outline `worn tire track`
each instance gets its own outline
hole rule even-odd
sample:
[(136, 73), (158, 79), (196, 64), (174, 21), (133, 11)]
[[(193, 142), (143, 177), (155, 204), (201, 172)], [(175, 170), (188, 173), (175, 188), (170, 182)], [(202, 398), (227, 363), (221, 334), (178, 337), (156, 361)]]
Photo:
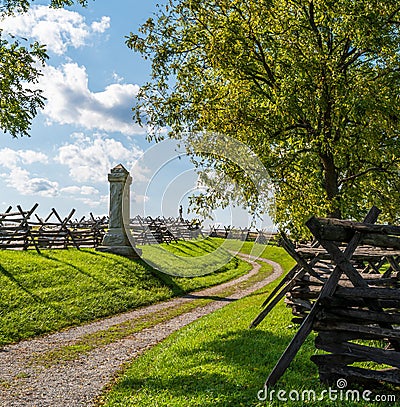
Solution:
[[(110, 318), (42, 337), (20, 342), (14, 345), (5, 346), (0, 353), (0, 407), (83, 407), (93, 406), (95, 400), (124, 364), (130, 361), (149, 348), (155, 345), (179, 329), (201, 317), (211, 313), (233, 301), (244, 297), (272, 282), (282, 274), (282, 268), (277, 262), (246, 255), (239, 256), (254, 266), (249, 273), (229, 282), (157, 304), (142, 308)], [(104, 330), (127, 321), (172, 307), (204, 297), (212, 299), (207, 305), (198, 307), (190, 311), (149, 328), (144, 329), (134, 335), (97, 348), (72, 360), (54, 364), (49, 367), (33, 363), (32, 360), (53, 350), (70, 345), (85, 335)], [(256, 260), (265, 262), (273, 266), (273, 274), (245, 289), (238, 289), (231, 295), (220, 297), (217, 295), (230, 287), (234, 287), (254, 276), (261, 269)]]

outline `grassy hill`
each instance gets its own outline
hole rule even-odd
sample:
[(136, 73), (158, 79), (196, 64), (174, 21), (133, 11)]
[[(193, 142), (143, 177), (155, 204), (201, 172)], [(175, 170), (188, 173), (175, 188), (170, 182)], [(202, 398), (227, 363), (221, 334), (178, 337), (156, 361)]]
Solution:
[[(90, 249), (82, 250), (71, 249), (43, 251), (41, 255), (33, 251), (0, 251), (0, 345), (18, 341), (33, 336), (55, 331), (66, 327), (109, 316), (195, 290), (224, 282), (247, 272), (251, 268), (248, 264), (236, 258), (232, 258), (226, 251), (219, 251), (219, 268), (205, 261), (203, 266), (208, 268), (207, 275), (192, 278), (174, 277), (160, 272), (141, 260), (131, 260), (115, 255), (97, 252)], [(186, 256), (197, 256), (213, 252), (220, 246), (220, 242), (209, 239), (192, 242), (183, 242), (167, 247), (163, 245), (164, 251), (156, 247), (145, 249), (154, 262), (162, 260), (162, 253), (176, 253), (183, 250)], [(183, 275), (187, 270), (187, 262), (174, 267), (178, 275)], [(210, 256), (210, 262), (215, 261), (215, 256)]]

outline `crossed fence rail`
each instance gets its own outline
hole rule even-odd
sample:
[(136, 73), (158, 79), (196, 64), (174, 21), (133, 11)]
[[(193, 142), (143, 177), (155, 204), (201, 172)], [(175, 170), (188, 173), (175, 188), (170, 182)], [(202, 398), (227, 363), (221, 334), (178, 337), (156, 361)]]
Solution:
[[(54, 207), (47, 216), (42, 218), (35, 212), (40, 204), (36, 204), (29, 210), (23, 210), (19, 204), (14, 210), (10, 205), (0, 216), (0, 249), (17, 249), (22, 250), (35, 249), (38, 253), (42, 249), (66, 249), (70, 247), (81, 248), (95, 248), (101, 245), (104, 236), (108, 227), (108, 216), (96, 217), (91, 213), (79, 219), (73, 217), (77, 211), (73, 208), (67, 216), (63, 218)], [(130, 220), (129, 227), (135, 243), (139, 245), (176, 242), (180, 240), (191, 240), (205, 235), (244, 240), (252, 240), (265, 244), (274, 234), (260, 230), (254, 232), (244, 228), (233, 228), (229, 226), (222, 230), (212, 225), (209, 231), (203, 231), (199, 220), (189, 220), (181, 218), (165, 217), (161, 216), (154, 218), (150, 216), (144, 217), (138, 215)]]
[(243, 241), (253, 241), (261, 244), (265, 244), (269, 242), (276, 242), (278, 237), (278, 233), (262, 229), (257, 229), (254, 231), (248, 228), (242, 227), (237, 227), (227, 226), (219, 227), (215, 225), (210, 225), (210, 229), (209, 233), (208, 233), (210, 237), (217, 237), (227, 239), (235, 239)]
[(19, 204), (14, 212), (11, 205), (4, 213), (0, 213), (0, 249), (16, 249), (25, 250), (34, 248), (38, 253), (42, 248), (51, 249), (65, 249), (69, 247), (96, 247), (100, 245), (107, 226), (107, 217), (96, 217), (91, 213), (89, 218), (72, 219), (76, 209), (72, 209), (66, 218), (61, 217), (54, 207), (46, 218), (41, 218), (35, 212), (39, 205), (36, 203), (30, 210), (24, 211)]
[[(374, 206), (362, 222), (334, 219), (312, 218), (305, 222), (315, 239), (312, 245), (296, 245), (282, 232), (282, 245), (297, 263), (284, 277), (268, 296), (262, 305), (262, 310), (250, 326), (255, 327), (263, 321), (281, 299), (286, 298), (286, 303), (292, 308), (293, 322), (300, 325), (297, 332), (269, 375), (265, 383), (266, 388), (273, 387), (285, 372), (311, 331), (316, 331), (315, 347), (325, 353), (315, 354), (310, 358), (318, 367), (320, 379), (331, 384), (340, 378), (362, 383), (369, 382), (375, 386), (384, 382), (400, 386), (400, 226), (376, 224), (380, 211)], [(369, 362), (361, 367), (358, 362)]]
[(200, 224), (197, 220), (186, 220), (181, 218), (163, 217), (160, 216), (155, 218), (149, 216), (145, 217), (137, 216), (130, 220), (130, 227), (132, 235), (136, 243), (140, 245), (145, 244), (167, 243), (176, 242), (179, 240), (189, 240), (198, 238), (200, 236), (204, 236)]

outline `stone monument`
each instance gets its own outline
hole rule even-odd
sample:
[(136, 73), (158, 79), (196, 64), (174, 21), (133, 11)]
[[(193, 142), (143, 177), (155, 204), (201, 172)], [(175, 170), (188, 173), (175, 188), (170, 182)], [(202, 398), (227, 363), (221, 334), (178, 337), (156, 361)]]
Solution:
[(109, 222), (108, 230), (103, 239), (102, 245), (97, 248), (98, 251), (112, 253), (131, 258), (138, 258), (140, 254), (140, 250), (135, 248), (133, 242), (128, 238), (127, 229), (129, 234), (130, 206), (130, 187), (132, 179), (129, 173), (121, 163), (111, 170), (107, 177), (110, 184)]

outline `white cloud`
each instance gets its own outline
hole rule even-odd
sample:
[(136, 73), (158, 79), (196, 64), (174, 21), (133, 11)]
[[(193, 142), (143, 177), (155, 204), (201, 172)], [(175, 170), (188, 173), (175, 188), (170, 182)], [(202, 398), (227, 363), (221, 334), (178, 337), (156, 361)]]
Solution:
[(91, 29), (92, 27), (93, 32), (103, 33), (104, 32), (109, 28), (110, 28), (110, 17), (104, 16), (103, 15), (100, 22), (96, 22), (96, 21), (91, 24)]
[(89, 88), (88, 79), (86, 68), (75, 63), (67, 63), (58, 68), (47, 66), (44, 71), (44, 76), (39, 86), (48, 100), (43, 113), (49, 118), (48, 124), (55, 122), (61, 124), (68, 124), (81, 126), (86, 129), (96, 129), (111, 132), (120, 132), (127, 135), (144, 134), (145, 130), (133, 122), (131, 109), (135, 102), (136, 97), (140, 89), (138, 85), (130, 84), (112, 84), (108, 86), (101, 92), (91, 92)]
[(28, 171), (19, 167), (15, 167), (5, 176), (7, 186), (14, 188), (22, 195), (33, 195), (45, 197), (55, 197), (63, 194), (71, 196), (78, 200), (87, 204), (91, 201), (93, 203), (92, 207), (99, 206), (102, 201), (96, 197), (100, 192), (95, 188), (90, 186), (72, 186), (61, 188), (60, 187), (58, 182), (50, 180), (46, 178), (36, 177), (32, 177)]
[[(25, 168), (21, 168), (21, 165), (29, 165), (38, 162), (47, 165), (49, 161), (45, 154), (31, 150), (15, 150), (8, 148), (4, 148), (0, 150), (0, 165), (6, 168), (8, 172), (0, 174), (0, 177), (4, 179), (7, 186), (14, 188), (22, 195), (34, 195), (50, 197), (58, 196), (60, 193), (74, 197), (78, 196), (87, 197), (92, 197), (98, 195), (99, 191), (94, 187), (85, 185), (81, 186), (74, 186), (60, 187), (58, 182), (50, 180), (44, 177), (31, 176), (29, 171)], [(112, 154), (117, 155), (112, 145), (108, 145)], [(84, 136), (76, 134), (78, 139)], [(47, 174), (49, 170), (46, 166), (45, 170)]]
[(60, 192), (63, 193), (70, 195), (96, 195), (100, 192), (95, 188), (90, 186), (68, 186), (70, 187), (65, 187), (60, 189)]
[(44, 197), (53, 197), (57, 196), (59, 192), (58, 189), (59, 187), (57, 182), (49, 180), (45, 178), (33, 177), (31, 178), (28, 171), (19, 167), (14, 167), (16, 168), (11, 169), (10, 173), (7, 177), (6, 183), (10, 187), (14, 188), (22, 195), (38, 195)]
[(96, 208), (102, 206), (104, 206), (107, 202), (108, 204), (109, 196), (107, 195), (103, 195), (96, 199), (86, 198), (79, 198), (78, 200), (85, 204), (85, 206), (91, 207), (92, 208)]
[(47, 163), (49, 158), (43, 153), (31, 150), (15, 150), (8, 148), (4, 148), (0, 150), (0, 165), (6, 168), (11, 169), (17, 167), (20, 163), (25, 164), (32, 164), (36, 162)]
[(114, 81), (118, 83), (122, 83), (125, 79), (124, 77), (120, 76), (117, 72), (113, 72), (112, 77)]
[(41, 162), (39, 163), (46, 164), (48, 161), (48, 156), (43, 153), (31, 150), (18, 150), (17, 152), (19, 156), (24, 164), (32, 164), (36, 162)]
[(5, 181), (6, 185), (17, 190), (22, 195), (37, 195), (45, 197), (53, 197), (58, 195), (58, 190), (59, 186), (57, 182), (41, 177), (31, 177), (29, 171), (20, 167), (20, 165), (29, 165), (38, 162), (44, 164), (48, 164), (48, 157), (43, 153), (31, 150), (15, 150), (8, 148), (0, 149), (0, 165), (6, 168), (9, 172), (0, 175)]
[(104, 33), (110, 26), (110, 18), (105, 16), (98, 22), (92, 22), (91, 26), (85, 22), (85, 18), (77, 12), (71, 11), (64, 9), (53, 9), (43, 5), (39, 6), (33, 6), (27, 13), (23, 13), (5, 18), (1, 22), (1, 27), (4, 32), (24, 37), (28, 37), (37, 40), (41, 43), (46, 45), (48, 50), (60, 55), (66, 52), (68, 47), (78, 48), (86, 45), (89, 38), (93, 33)]
[(74, 133), (72, 136), (74, 142), (60, 147), (56, 160), (69, 168), (70, 177), (79, 182), (85, 182), (89, 181), (100, 182), (107, 182), (107, 175), (110, 169), (121, 162), (129, 167), (143, 152), (133, 144), (128, 148), (118, 141), (98, 134), (92, 138), (86, 137), (80, 133)]
[(134, 193), (133, 196), (133, 200), (134, 202), (139, 204), (143, 204), (149, 201), (150, 197), (146, 195), (138, 194)]
[(149, 180), (152, 173), (151, 169), (147, 167), (139, 157), (133, 164), (130, 168), (131, 169), (128, 168), (133, 177), (135, 182), (138, 183), (147, 183)]

